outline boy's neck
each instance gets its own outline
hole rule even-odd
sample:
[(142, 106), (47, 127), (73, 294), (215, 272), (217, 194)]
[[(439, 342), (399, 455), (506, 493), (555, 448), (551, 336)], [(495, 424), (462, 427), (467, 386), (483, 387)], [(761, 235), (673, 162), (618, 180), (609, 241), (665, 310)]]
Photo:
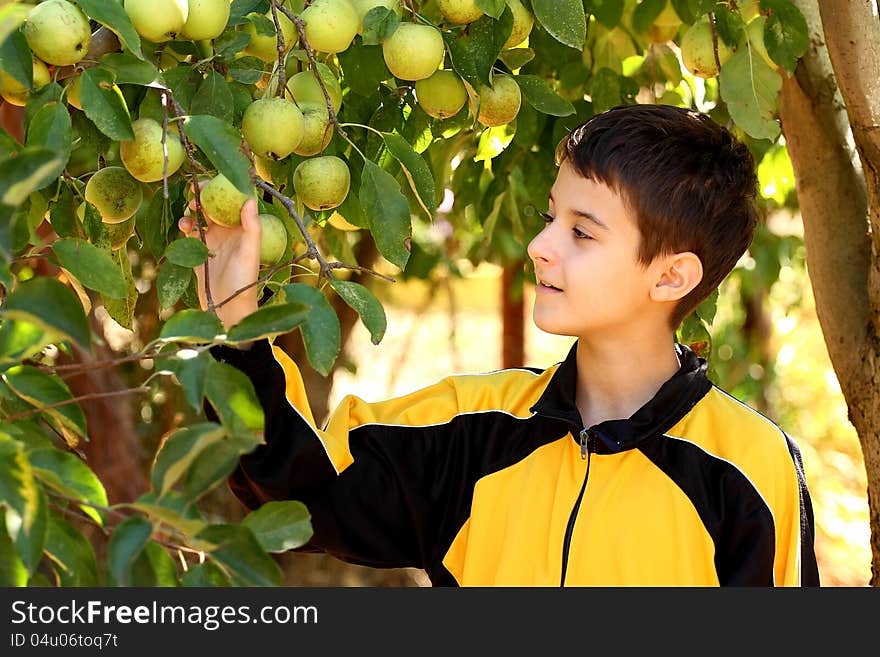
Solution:
[(576, 403), (585, 427), (607, 420), (628, 418), (652, 398), (659, 389), (680, 367), (672, 334), (636, 335), (622, 341), (618, 335), (608, 339), (579, 338), (576, 358), (578, 375), (576, 397)]

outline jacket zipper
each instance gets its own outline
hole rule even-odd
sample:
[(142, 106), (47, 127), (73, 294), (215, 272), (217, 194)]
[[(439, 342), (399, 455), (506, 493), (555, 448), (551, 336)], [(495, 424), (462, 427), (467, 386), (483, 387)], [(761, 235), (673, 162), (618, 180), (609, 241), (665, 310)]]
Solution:
[(592, 431), (584, 427), (579, 434), (579, 440), (581, 451), (581, 460), (587, 460), (587, 467), (583, 483), (568, 522), (564, 539), (562, 558), (562, 565), (560, 586), (564, 587), (566, 577), (570, 545), (577, 516), (583, 497), (589, 476), (591, 456), (595, 446), (595, 437)]

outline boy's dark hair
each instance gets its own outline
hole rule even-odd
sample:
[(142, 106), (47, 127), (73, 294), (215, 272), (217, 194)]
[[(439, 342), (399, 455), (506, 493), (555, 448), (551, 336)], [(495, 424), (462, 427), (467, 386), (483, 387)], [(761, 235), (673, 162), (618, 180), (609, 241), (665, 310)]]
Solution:
[(645, 266), (658, 256), (687, 251), (695, 253), (701, 260), (704, 275), (699, 284), (677, 304), (669, 320), (673, 329), (715, 289), (733, 268), (752, 241), (758, 216), (755, 162), (748, 148), (728, 131), (704, 114), (674, 106), (645, 104), (617, 107), (591, 117), (559, 142), (556, 152), (557, 165), (567, 161), (585, 178), (603, 183), (617, 192), (635, 215), (641, 238), (638, 261)]

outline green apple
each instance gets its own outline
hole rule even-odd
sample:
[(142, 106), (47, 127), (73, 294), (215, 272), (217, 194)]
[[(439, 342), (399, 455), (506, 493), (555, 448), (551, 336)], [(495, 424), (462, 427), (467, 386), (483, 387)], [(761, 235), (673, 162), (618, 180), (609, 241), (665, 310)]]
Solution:
[(243, 113), (241, 128), (244, 137), (252, 151), (257, 155), (278, 160), (288, 156), (301, 142), (304, 130), (303, 116), (298, 106), (292, 101), (278, 97), (265, 97), (252, 102)]
[(453, 116), (458, 113), (468, 99), (467, 91), (461, 79), (455, 72), (448, 70), (438, 70), (428, 78), (415, 82), (415, 90), (418, 103), (427, 114), (435, 118), (443, 119)]
[(493, 127), (507, 124), (517, 116), (521, 106), (521, 92), (519, 86), (511, 75), (499, 74), (494, 76), (492, 87), (482, 86), (479, 91), (479, 107), (478, 122), (487, 127)]
[(215, 223), (227, 226), (241, 225), (241, 209), (247, 199), (253, 197), (255, 193), (249, 195), (241, 192), (222, 174), (218, 174), (210, 180), (200, 191), (200, 198), (203, 210)]
[[(680, 49), (682, 61), (686, 70), (695, 76), (707, 79), (717, 77), (719, 73), (715, 58), (713, 42), (712, 27), (706, 14), (686, 30), (681, 37)], [(717, 40), (718, 59), (722, 66), (734, 53), (719, 36)]]
[(300, 163), (293, 172), (293, 185), (297, 195), (307, 207), (313, 210), (324, 210), (338, 207), (345, 199), (349, 191), (350, 183), (350, 174), (347, 164), (338, 157), (330, 155), (310, 158)]
[(778, 65), (770, 56), (766, 49), (764, 38), (764, 29), (767, 18), (763, 15), (759, 15), (750, 21), (746, 26), (745, 33), (749, 44), (753, 52), (757, 52), (773, 71), (778, 69)]
[(653, 43), (665, 43), (673, 39), (676, 35), (682, 23), (670, 0), (667, 0), (666, 4), (651, 26), (646, 30), (646, 35), (649, 41)]
[[(2, 70), (0, 70), (0, 97), (12, 105), (24, 107), (30, 94), (30, 90)], [(52, 81), (52, 76), (46, 64), (40, 59), (32, 58), (33, 64), (33, 90), (39, 89)]]
[(475, 0), (437, 0), (437, 4), (440, 11), (449, 22), (457, 24), (465, 24), (473, 22), (477, 20), (484, 15), (483, 10), (478, 7)]
[[(143, 182), (154, 182), (162, 179), (165, 160), (162, 141), (163, 128), (157, 121), (149, 118), (139, 118), (132, 123), (135, 139), (120, 142), (119, 151), (122, 164), (134, 178)], [(168, 156), (167, 173), (169, 177), (178, 170), (182, 164), (185, 155), (183, 146), (173, 130), (169, 129), (164, 140)]]
[(504, 45), (505, 49), (516, 47), (524, 41), (529, 36), (534, 24), (534, 18), (530, 11), (524, 6), (520, 0), (507, 0), (507, 4), (511, 9), (513, 16), (513, 24), (511, 33)]
[(187, 39), (194, 41), (216, 39), (226, 27), (230, 15), (231, 7), (230, 0), (188, 0), (188, 12), (186, 20), (180, 34)]
[[(326, 105), (326, 100), (322, 90), (312, 70), (305, 70), (292, 75), (287, 82), (287, 88), (294, 100), (299, 104), (306, 102), (314, 102)], [(339, 81), (328, 66), (319, 62), (317, 67), (329, 95), (334, 112), (339, 113), (343, 100), (343, 92)]]
[(85, 187), (84, 196), (86, 200), (97, 208), (101, 215), (103, 223), (112, 224), (120, 223), (133, 216), (140, 206), (143, 198), (143, 193), (139, 182), (132, 177), (123, 167), (111, 166), (99, 170), (90, 177)]
[(429, 25), (405, 22), (398, 25), (397, 29), (382, 43), (384, 61), (392, 74), (399, 79), (413, 81), (430, 77), (442, 64), (445, 52), (444, 43), (440, 31)]
[[(245, 32), (249, 34), (250, 40), (243, 52), (267, 62), (273, 62), (278, 60), (277, 39), (276, 34), (264, 35), (258, 33), (253, 23), (248, 22), (244, 28)], [(289, 51), (297, 42), (298, 36), (296, 26), (284, 13), (279, 11), (277, 15), (284, 42), (285, 51)], [(264, 15), (274, 25), (271, 9)]]
[(280, 260), (284, 253), (287, 245), (288, 236), (287, 231), (281, 219), (273, 214), (265, 213), (260, 213), (258, 217), (262, 225), (260, 252), (260, 265), (269, 266), (276, 264)]
[(369, 10), (379, 6), (394, 11), (397, 15), (399, 19), (402, 15), (401, 3), (397, 0), (353, 0), (352, 3), (358, 15), (358, 23), (357, 34), (363, 34), (363, 22), (365, 17)]
[(357, 12), (349, 0), (315, 0), (299, 15), (306, 25), (304, 31), (306, 39), (314, 51), (329, 53), (338, 53), (346, 50), (351, 44), (356, 35), (359, 22)]
[(158, 43), (175, 39), (181, 32), (188, 16), (188, 0), (124, 0), (124, 8), (138, 34), (152, 42)]
[(89, 20), (79, 7), (65, 0), (46, 0), (31, 9), (28, 14), (23, 29), (28, 45), (35, 56), (47, 63), (58, 66), (72, 65), (82, 60), (87, 53), (91, 42), (91, 31)]
[(334, 126), (330, 121), (327, 106), (323, 103), (305, 102), (298, 104), (303, 116), (303, 135), (300, 142), (293, 152), (302, 156), (308, 156), (315, 155), (323, 151), (332, 139), (334, 132)]
[(254, 158), (254, 168), (257, 175), (263, 180), (273, 185), (273, 182), (270, 166), (271, 162), (266, 158), (255, 155)]

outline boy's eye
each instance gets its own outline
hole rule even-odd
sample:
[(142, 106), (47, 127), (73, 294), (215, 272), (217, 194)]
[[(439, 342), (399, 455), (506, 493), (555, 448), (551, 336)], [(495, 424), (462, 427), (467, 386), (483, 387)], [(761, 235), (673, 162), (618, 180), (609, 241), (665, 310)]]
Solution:
[(593, 239), (590, 235), (584, 232), (575, 226), (572, 230), (576, 237), (576, 238), (581, 239)]
[(554, 220), (553, 216), (546, 212), (539, 212), (539, 215), (544, 219), (545, 225), (550, 223)]

